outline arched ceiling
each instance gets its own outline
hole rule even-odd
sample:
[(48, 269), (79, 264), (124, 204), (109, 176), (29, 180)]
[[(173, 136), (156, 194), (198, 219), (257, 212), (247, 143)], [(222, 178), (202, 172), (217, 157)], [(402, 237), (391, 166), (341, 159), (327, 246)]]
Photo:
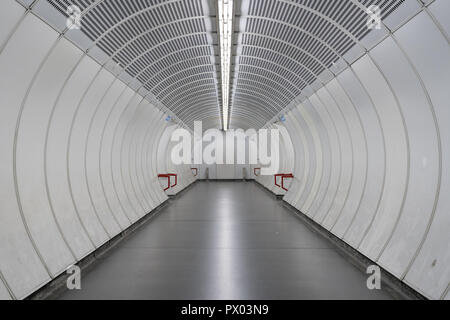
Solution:
[[(230, 98), (231, 104), (230, 127), (261, 127), (289, 105), (306, 88), (323, 77), (328, 78), (333, 76), (333, 66), (368, 33), (366, 8), (373, 4), (380, 6), (384, 18), (405, 0), (235, 0), (235, 16)], [(82, 10), (82, 31), (113, 60), (189, 127), (196, 120), (203, 120), (210, 127), (221, 128), (221, 76), (216, 16), (217, 0), (45, 0), (65, 15), (68, 5), (76, 4)]]

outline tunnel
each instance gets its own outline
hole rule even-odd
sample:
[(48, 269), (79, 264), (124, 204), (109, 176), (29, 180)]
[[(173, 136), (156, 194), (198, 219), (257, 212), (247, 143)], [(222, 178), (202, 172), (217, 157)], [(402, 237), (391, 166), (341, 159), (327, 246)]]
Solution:
[(0, 300), (52, 299), (71, 300), (100, 299), (233, 300), (450, 299), (450, 0), (2, 0), (0, 10)]

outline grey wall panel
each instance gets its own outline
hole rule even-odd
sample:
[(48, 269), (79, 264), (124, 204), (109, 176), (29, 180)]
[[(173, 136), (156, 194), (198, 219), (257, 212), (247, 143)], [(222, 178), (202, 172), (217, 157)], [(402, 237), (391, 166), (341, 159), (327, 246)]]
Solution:
[[(92, 105), (94, 112), (89, 122), (89, 126), (87, 130), (85, 159), (86, 165), (86, 175), (89, 191), (94, 205), (98, 214), (103, 217), (108, 221), (111, 221), (110, 225), (118, 226), (120, 231), (129, 226), (130, 222), (126, 217), (123, 212), (120, 211), (120, 207), (112, 207), (105, 195), (103, 182), (101, 179), (100, 162), (101, 142), (102, 132), (107, 120), (108, 115), (118, 100), (126, 86), (120, 81), (116, 79), (110, 86), (98, 103)], [(112, 233), (113, 234), (119, 231), (116, 228)]]
[(131, 224), (133, 221), (133, 208), (125, 207), (120, 198), (113, 177), (113, 162), (112, 153), (115, 140), (116, 129), (123, 113), (133, 98), (135, 94), (131, 88), (127, 87), (121, 94), (119, 98), (109, 113), (104, 127), (102, 132), (100, 144), (99, 166), (101, 182), (107, 199), (109, 204), (118, 211), (118, 215), (121, 215), (126, 218), (127, 224)]
[(376, 212), (381, 197), (385, 171), (385, 163), (384, 136), (382, 132), (379, 117), (371, 99), (352, 70), (348, 69), (341, 74), (338, 79), (352, 101), (356, 106), (365, 130), (367, 139), (367, 176), (362, 199), (359, 208), (350, 225), (344, 234), (344, 240), (353, 246), (357, 247), (360, 243)]
[(348, 124), (343, 116), (342, 111), (337, 103), (331, 95), (329, 91), (322, 87), (317, 93), (320, 100), (327, 109), (336, 127), (338, 133), (338, 137), (340, 145), (341, 159), (339, 186), (334, 199), (333, 204), (323, 222), (323, 226), (328, 229), (332, 228), (339, 217), (348, 198), (349, 190), (353, 175), (353, 148), (350, 134)]
[[(450, 255), (448, 235), (450, 228), (450, 200), (447, 196), (450, 192), (450, 111), (449, 105), (450, 97), (449, 85), (450, 81), (450, 49), (447, 40), (426, 13), (421, 13), (395, 34), (400, 44), (405, 50), (419, 74), (429, 95), (435, 111), (440, 135), (440, 142), (442, 150), (442, 168), (439, 197), (431, 224), (427, 226), (429, 230), (405, 279), (410, 284), (428, 296), (434, 298), (441, 298), (450, 280)], [(417, 47), (417, 41), (420, 41), (421, 45)]]
[(386, 249), (380, 259), (380, 264), (397, 276), (401, 277), (416, 251), (423, 237), (434, 208), (439, 180), (439, 150), (438, 139), (432, 107), (429, 102), (417, 76), (400, 50), (390, 37), (372, 51), (372, 55), (382, 69), (397, 95), (403, 112), (409, 136), (410, 154), (409, 183), (402, 215)]
[(351, 188), (349, 189), (345, 204), (339, 217), (332, 228), (333, 233), (342, 238), (345, 232), (348, 228), (360, 205), (366, 179), (367, 161), (367, 155), (366, 138), (359, 115), (354, 105), (340, 85), (338, 81), (335, 79), (326, 85), (327, 89), (341, 109), (344, 117), (346, 118), (351, 138), (352, 156)]
[(110, 238), (115, 234), (121, 230), (115, 221), (114, 221), (109, 213), (97, 210), (94, 204), (94, 202), (88, 182), (86, 156), (89, 127), (97, 107), (113, 82), (115, 78), (107, 71), (103, 69), (98, 73), (79, 103), (76, 115), (73, 120), (69, 152), (69, 171), (72, 185), (73, 195), (77, 203), (80, 207), (80, 211), (89, 210), (93, 210)]
[[(49, 120), (47, 151), (46, 160), (49, 194), (54, 208), (55, 214), (61, 222), (62, 229), (66, 224), (71, 224), (75, 228), (82, 228), (87, 234), (92, 241), (94, 246), (97, 247), (107, 241), (108, 237), (104, 229), (89, 202), (79, 201), (81, 197), (76, 198), (74, 192), (71, 176), (69, 173), (70, 147), (70, 139), (72, 124), (76, 116), (78, 106), (81, 101), (84, 94), (100, 68), (91, 58), (84, 56), (68, 78), (61, 93), (54, 107), (53, 116)], [(68, 232), (66, 236), (71, 236)]]
[[(12, 291), (19, 299), (48, 280), (49, 275), (43, 262), (30, 235), (30, 231), (19, 206), (16, 192), (13, 162), (15, 132), (21, 103), (32, 81), (33, 77), (55, 40), (50, 31), (44, 26), (39, 24), (36, 18), (30, 16), (23, 21), (4, 48), (0, 57), (0, 99), (1, 103), (0, 114), (0, 143), (2, 150), (0, 154), (0, 176), (2, 183), (0, 189), (0, 243), (7, 244), (0, 247), (0, 269)], [(20, 68), (16, 67), (20, 64)]]
[(384, 78), (372, 60), (366, 55), (354, 64), (355, 70), (372, 99), (380, 117), (382, 129), (386, 137), (390, 138), (385, 140), (386, 158), (386, 178), (384, 184), (383, 195), (375, 216), (360, 246), (360, 250), (371, 258), (377, 258), (388, 240), (395, 226), (402, 209), (408, 178), (408, 144), (405, 132), (402, 116), (395, 98)]

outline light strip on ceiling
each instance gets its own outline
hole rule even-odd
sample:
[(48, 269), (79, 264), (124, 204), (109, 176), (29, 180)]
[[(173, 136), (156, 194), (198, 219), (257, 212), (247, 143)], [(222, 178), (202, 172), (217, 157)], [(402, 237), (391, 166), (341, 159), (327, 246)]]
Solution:
[(233, 0), (218, 0), (219, 21), (221, 62), (222, 90), (222, 110), (223, 128), (226, 132), (228, 130), (229, 114), (230, 108), (229, 104), (230, 88), (230, 78), (231, 58), (231, 54), (233, 37)]

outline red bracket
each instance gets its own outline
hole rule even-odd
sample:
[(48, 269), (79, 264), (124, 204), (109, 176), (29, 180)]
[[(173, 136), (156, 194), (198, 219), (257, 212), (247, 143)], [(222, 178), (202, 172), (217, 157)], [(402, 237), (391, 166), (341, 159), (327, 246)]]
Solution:
[[(163, 190), (165, 191), (176, 186), (177, 184), (177, 174), (173, 174), (169, 173), (170, 174), (158, 174), (158, 178), (167, 178), (168, 180), (168, 186)], [(171, 177), (175, 177), (175, 182), (172, 186), (170, 180)]]
[(195, 177), (198, 176), (198, 168), (191, 168), (191, 170), (195, 170), (195, 176), (194, 174)]
[[(293, 174), (291, 173), (288, 174), (275, 174), (274, 177), (275, 182), (274, 180), (276, 186), (281, 188), (286, 191), (288, 191), (288, 189), (284, 187), (284, 179), (293, 178), (294, 178)], [(277, 182), (277, 178), (280, 177), (281, 177), (281, 184), (280, 186)]]
[(261, 168), (254, 168), (254, 174), (255, 176), (259, 176), (256, 172), (257, 170), (261, 171)]

